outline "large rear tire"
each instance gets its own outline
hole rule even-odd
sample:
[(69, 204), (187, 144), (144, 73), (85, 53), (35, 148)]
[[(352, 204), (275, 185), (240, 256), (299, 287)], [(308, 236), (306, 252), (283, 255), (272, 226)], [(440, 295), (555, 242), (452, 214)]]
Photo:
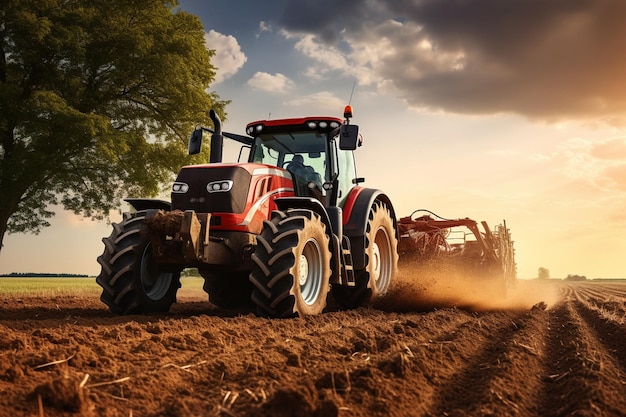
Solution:
[(334, 285), (332, 289), (332, 295), (339, 304), (347, 308), (356, 308), (360, 306), (369, 304), (387, 293), (397, 272), (398, 255), (397, 248), (398, 243), (393, 220), (390, 211), (382, 201), (376, 201), (369, 211), (365, 237), (365, 269), (355, 270), (355, 277), (356, 285), (353, 287)]
[(317, 214), (309, 210), (292, 209), (285, 211), (273, 211), (271, 221), (265, 221), (261, 233), (257, 238), (257, 250), (252, 256), (253, 266), (250, 276), (250, 281), (253, 285), (252, 300), (256, 305), (258, 315), (281, 318), (319, 314), (325, 309), (330, 286), (329, 281), (331, 273), (330, 265), (331, 256), (326, 228)]
[(113, 223), (113, 230), (110, 236), (103, 238), (105, 249), (103, 253), (97, 260), (102, 270), (95, 281), (103, 288), (101, 299), (114, 314), (125, 314), (159, 312), (167, 312), (176, 299), (176, 293), (180, 285), (180, 271), (162, 271), (154, 259), (145, 221), (146, 211), (140, 211), (131, 215), (125, 214), (123, 221), (119, 223)]

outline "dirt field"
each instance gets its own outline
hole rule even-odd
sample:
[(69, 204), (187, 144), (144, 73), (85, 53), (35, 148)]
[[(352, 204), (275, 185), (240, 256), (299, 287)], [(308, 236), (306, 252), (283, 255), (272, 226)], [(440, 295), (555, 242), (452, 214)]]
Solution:
[(168, 315), (115, 317), (93, 296), (62, 296), (50, 300), (33, 297), (4, 297), (0, 302), (0, 416), (8, 416), (364, 416), (623, 416), (626, 412), (626, 283), (583, 283), (521, 282), (505, 302), (482, 290), (471, 291), (445, 282), (432, 289), (404, 282), (377, 308), (329, 313), (304, 319), (266, 320), (245, 312), (210, 311), (202, 294), (180, 291), (179, 301)]

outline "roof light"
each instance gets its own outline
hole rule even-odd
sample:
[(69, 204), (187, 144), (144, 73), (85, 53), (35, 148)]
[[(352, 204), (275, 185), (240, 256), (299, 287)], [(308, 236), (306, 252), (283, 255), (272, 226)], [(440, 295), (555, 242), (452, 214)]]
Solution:
[(315, 129), (317, 127), (317, 123), (313, 121), (309, 121), (307, 124), (307, 127), (311, 129)]
[(344, 108), (344, 117), (349, 119), (353, 117), (353, 113), (352, 106), (350, 105), (346, 105)]

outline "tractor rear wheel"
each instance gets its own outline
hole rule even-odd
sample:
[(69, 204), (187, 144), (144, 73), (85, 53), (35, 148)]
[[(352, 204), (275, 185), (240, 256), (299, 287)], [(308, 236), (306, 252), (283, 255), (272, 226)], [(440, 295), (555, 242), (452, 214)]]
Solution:
[(330, 286), (329, 282), (331, 271), (330, 266), (331, 256), (326, 228), (317, 214), (309, 210), (291, 209), (286, 211), (273, 211), (271, 220), (264, 222), (262, 232), (257, 238), (257, 250), (252, 256), (253, 266), (250, 276), (250, 281), (253, 285), (252, 300), (256, 306), (258, 315), (278, 318), (319, 314), (325, 309)]
[(355, 277), (356, 285), (351, 287), (336, 285), (332, 288), (333, 297), (338, 303), (347, 308), (355, 308), (366, 304), (386, 294), (390, 287), (397, 270), (398, 257), (397, 248), (398, 243), (393, 220), (390, 211), (382, 201), (376, 201), (369, 211), (365, 237), (365, 269), (355, 270)]
[(131, 215), (125, 214), (122, 223), (113, 223), (113, 230), (110, 236), (103, 238), (105, 249), (103, 253), (97, 260), (102, 270), (95, 281), (103, 288), (101, 299), (114, 313), (119, 314), (146, 313), (151, 312), (167, 312), (176, 299), (176, 293), (180, 286), (180, 271), (167, 271), (161, 270), (154, 259), (145, 221), (146, 211), (140, 211)]

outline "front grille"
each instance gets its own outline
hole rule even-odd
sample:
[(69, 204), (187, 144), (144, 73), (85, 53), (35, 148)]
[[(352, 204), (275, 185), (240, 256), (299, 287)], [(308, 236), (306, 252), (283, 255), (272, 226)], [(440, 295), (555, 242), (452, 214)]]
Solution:
[[(218, 212), (239, 214), (245, 210), (247, 197), (251, 179), (250, 173), (243, 168), (236, 166), (188, 166), (181, 170), (176, 180), (176, 184), (188, 184), (187, 192), (172, 192), (172, 209), (189, 210), (211, 213)], [(232, 188), (226, 192), (207, 192), (207, 184), (217, 181), (232, 181)]]

